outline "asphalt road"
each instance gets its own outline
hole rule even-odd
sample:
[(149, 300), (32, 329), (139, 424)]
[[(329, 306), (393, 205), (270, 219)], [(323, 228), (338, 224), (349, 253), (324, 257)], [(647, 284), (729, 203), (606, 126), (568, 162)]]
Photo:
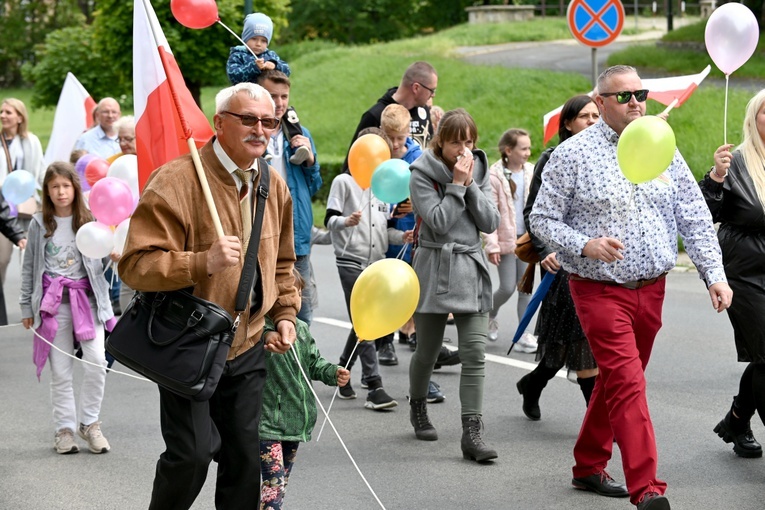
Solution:
[[(613, 500), (570, 488), (572, 449), (585, 409), (578, 387), (562, 377), (551, 381), (541, 399), (542, 421), (532, 423), (523, 416), (515, 382), (533, 366), (534, 354), (505, 355), (516, 321), (514, 298), (502, 309), (500, 341), (489, 344), (484, 403), (485, 438), (499, 453), (499, 459), (491, 465), (478, 465), (461, 458), (457, 367), (446, 367), (433, 376), (448, 396), (444, 403), (429, 406), (440, 439), (432, 443), (415, 440), (409, 423), (406, 403), (408, 363), (412, 353), (403, 345), (398, 350), (400, 365), (381, 368), (386, 388), (401, 404), (391, 412), (379, 413), (364, 409), (358, 373), (351, 377), (360, 399), (336, 402), (331, 416), (343, 440), (385, 508), (438, 510), (475, 509), (571, 509), (606, 510), (631, 508), (625, 499)], [(0, 509), (31, 510), (140, 509), (148, 506), (156, 459), (163, 449), (159, 428), (158, 395), (154, 385), (115, 373), (109, 374), (101, 419), (113, 451), (98, 456), (86, 452), (65, 456), (54, 454), (47, 368), (38, 384), (31, 359), (31, 334), (18, 325), (0, 329), (0, 428), (10, 434), (0, 444)], [(731, 329), (727, 317), (713, 313), (706, 292), (695, 271), (669, 274), (663, 324), (648, 371), (649, 401), (659, 444), (659, 476), (668, 482), (673, 509), (701, 510), (722, 508), (761, 509), (765, 459), (739, 459), (711, 430), (727, 410), (744, 365), (736, 363)], [(286, 509), (353, 510), (380, 508), (328, 427), (320, 441), (302, 445), (287, 493)], [(316, 246), (312, 257), (318, 280), (320, 304), (312, 330), (325, 357), (336, 362), (347, 334), (347, 316), (330, 246)], [(19, 286), (18, 261), (14, 258), (5, 290), (11, 322), (19, 322), (19, 310), (14, 305)], [(194, 509), (214, 508), (214, 464)], [(609, 470), (618, 479), (623, 479), (617, 448)], [(319, 384), (316, 391), (326, 405), (333, 392)], [(755, 436), (765, 439), (762, 423), (752, 421)], [(446, 336), (456, 342), (455, 328), (449, 325)]]
[[(580, 43), (572, 37), (564, 40), (545, 42), (522, 42), (484, 46), (460, 47), (456, 52), (466, 60), (477, 65), (499, 65), (507, 67), (531, 68), (562, 72), (580, 73), (590, 78), (593, 74), (592, 64), (593, 52), (591, 48)], [(651, 43), (660, 38), (666, 31), (666, 20), (659, 18), (645, 18), (641, 17), (639, 21), (642, 32), (636, 35), (622, 35), (609, 45), (597, 49), (595, 53), (597, 68), (596, 76), (605, 69), (607, 59), (612, 53), (623, 50), (629, 45), (641, 43)], [(698, 18), (685, 18), (675, 17), (673, 26), (677, 28), (698, 20)], [(634, 17), (626, 17), (625, 28), (634, 26)], [(644, 77), (655, 77), (647, 73)]]

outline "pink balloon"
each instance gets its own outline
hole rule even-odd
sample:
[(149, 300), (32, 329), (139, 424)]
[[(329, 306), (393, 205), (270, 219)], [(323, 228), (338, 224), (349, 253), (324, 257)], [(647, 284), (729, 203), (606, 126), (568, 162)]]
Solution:
[(132, 213), (134, 209), (134, 199), (132, 193), (128, 184), (121, 180), (113, 177), (105, 177), (94, 184), (89, 196), (89, 202), (90, 208), (95, 218), (101, 223), (107, 225), (117, 225), (129, 217)]
[(178, 22), (188, 28), (197, 29), (204, 29), (216, 23), (219, 19), (217, 5), (214, 0), (170, 0), (171, 11)]
[(715, 9), (707, 22), (705, 32), (705, 42), (708, 53), (716, 65), (724, 74), (729, 75), (746, 63), (753, 54), (757, 46), (759, 37), (759, 29), (756, 17), (748, 7), (738, 3), (727, 3)]

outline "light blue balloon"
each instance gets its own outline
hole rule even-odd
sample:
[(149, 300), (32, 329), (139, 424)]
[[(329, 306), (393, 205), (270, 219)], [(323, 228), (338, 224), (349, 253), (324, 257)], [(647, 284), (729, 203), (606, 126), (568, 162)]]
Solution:
[(380, 164), (373, 173), (371, 181), (371, 188), (374, 195), (384, 202), (391, 203), (399, 203), (409, 197), (409, 183), (411, 174), (408, 163), (400, 159), (390, 159)]
[(35, 180), (33, 175), (29, 172), (22, 170), (16, 170), (9, 174), (6, 178), (2, 186), (2, 192), (5, 199), (10, 203), (17, 205), (22, 203), (33, 196), (35, 192)]

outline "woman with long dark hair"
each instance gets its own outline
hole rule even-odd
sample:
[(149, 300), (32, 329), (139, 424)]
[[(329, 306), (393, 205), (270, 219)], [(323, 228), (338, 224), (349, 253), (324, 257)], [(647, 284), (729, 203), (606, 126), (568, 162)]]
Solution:
[[(538, 364), (534, 370), (520, 379), (516, 387), (523, 398), (523, 412), (530, 419), (535, 421), (541, 419), (539, 401), (542, 391), (548, 382), (564, 365), (577, 373), (577, 381), (588, 406), (598, 369), (587, 340), (579, 322), (568, 285), (569, 274), (561, 268), (555, 253), (538, 238), (529, 227), (529, 216), (541, 185), (545, 166), (554, 148), (544, 150), (535, 167), (533, 179), (524, 211), (524, 221), (541, 260), (540, 264), (543, 269), (556, 275), (540, 309), (536, 329), (538, 348), (536, 357)], [(569, 99), (562, 108), (559, 123), (559, 141), (562, 142), (596, 123), (599, 118), (599, 111), (593, 99), (586, 95), (579, 95)]]

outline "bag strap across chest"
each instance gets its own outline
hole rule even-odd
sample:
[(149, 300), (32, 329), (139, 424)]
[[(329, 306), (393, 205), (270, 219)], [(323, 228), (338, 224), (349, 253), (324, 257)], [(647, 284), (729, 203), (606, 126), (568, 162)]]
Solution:
[(270, 168), (267, 162), (262, 158), (258, 158), (258, 164), (261, 176), (258, 187), (252, 191), (255, 195), (257, 201), (255, 215), (253, 221), (249, 244), (245, 257), (242, 274), (240, 280), (236, 296), (235, 310), (239, 313), (245, 311), (250, 294), (258, 282), (257, 260), (265, 207), (269, 195), (270, 175)]

